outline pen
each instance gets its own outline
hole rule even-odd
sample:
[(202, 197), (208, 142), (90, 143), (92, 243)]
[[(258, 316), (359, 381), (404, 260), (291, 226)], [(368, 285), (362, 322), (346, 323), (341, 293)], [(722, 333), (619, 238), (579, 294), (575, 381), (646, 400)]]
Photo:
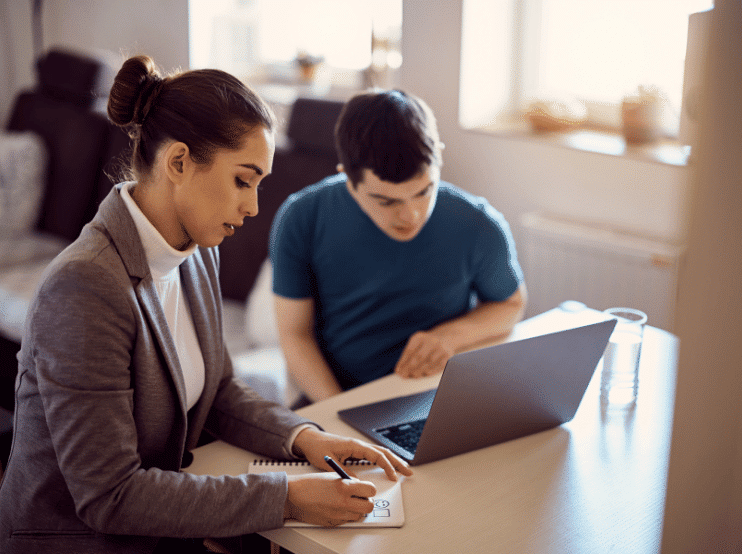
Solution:
[(324, 459), (337, 474), (343, 479), (348, 479), (348, 480), (352, 479), (334, 459), (329, 456), (324, 456)]
[[(352, 480), (352, 477), (346, 473), (343, 469), (334, 459), (329, 456), (324, 456), (325, 461), (329, 464), (335, 472), (343, 479)], [(369, 498), (359, 496), (354, 496), (352, 497), (367, 500)]]

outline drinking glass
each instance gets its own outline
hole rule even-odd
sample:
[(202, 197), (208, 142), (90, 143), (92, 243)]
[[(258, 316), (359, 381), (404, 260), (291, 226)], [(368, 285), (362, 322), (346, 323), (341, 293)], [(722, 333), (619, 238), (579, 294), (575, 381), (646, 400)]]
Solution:
[(606, 314), (616, 319), (617, 323), (607, 345), (603, 358), (603, 367), (601, 383), (601, 401), (604, 406), (611, 408), (630, 408), (636, 403), (638, 392), (638, 373), (643, 336), (644, 326), (647, 321), (647, 315), (640, 310), (629, 308), (618, 307), (604, 310)]

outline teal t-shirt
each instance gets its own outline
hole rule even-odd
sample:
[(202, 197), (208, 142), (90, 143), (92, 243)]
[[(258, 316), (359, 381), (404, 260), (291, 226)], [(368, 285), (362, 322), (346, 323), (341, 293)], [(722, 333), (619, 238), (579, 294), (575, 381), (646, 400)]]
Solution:
[(291, 195), (279, 209), (273, 223), (270, 239), (270, 255), (274, 274), (273, 289), (276, 294), (290, 298), (314, 298), (316, 314), (315, 330), (319, 346), (344, 390), (391, 373), (408, 339), (414, 332), (427, 329), (464, 314), (480, 301), (500, 301), (512, 296), (523, 279), (509, 227), (504, 218), (483, 199), (441, 181), (434, 210), (419, 234), (409, 242), (400, 242), (386, 236), (361, 209), (347, 190), (345, 174), (338, 174)]

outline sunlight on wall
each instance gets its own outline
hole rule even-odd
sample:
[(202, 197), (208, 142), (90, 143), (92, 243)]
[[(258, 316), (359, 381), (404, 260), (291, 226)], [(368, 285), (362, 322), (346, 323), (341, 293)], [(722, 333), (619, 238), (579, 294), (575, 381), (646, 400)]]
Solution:
[(300, 51), (323, 59), (331, 67), (355, 70), (366, 69), (371, 63), (372, 30), (378, 39), (398, 41), (401, 28), (401, 0), (317, 0), (310, 2), (303, 0), (189, 0), (191, 67), (216, 67), (239, 74), (249, 73), (261, 64), (291, 64)]
[(682, 102), (683, 76), (689, 14), (713, 7), (713, 0), (602, 0), (598, 2), (583, 0), (463, 0), (460, 108), (460, 123), (468, 128), (498, 124), (497, 118), (513, 118), (533, 99), (558, 100), (577, 100), (585, 104), (589, 116), (595, 124), (619, 127), (621, 100), (642, 86), (649, 87), (662, 99), (664, 126), (669, 135), (677, 134)]

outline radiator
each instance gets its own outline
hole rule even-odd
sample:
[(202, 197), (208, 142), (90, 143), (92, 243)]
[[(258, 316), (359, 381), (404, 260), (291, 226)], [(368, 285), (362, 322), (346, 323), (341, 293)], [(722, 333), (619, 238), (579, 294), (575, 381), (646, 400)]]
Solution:
[(605, 228), (564, 220), (538, 213), (528, 213), (522, 217), (523, 241), (517, 246), (528, 289), (529, 301), (526, 316), (536, 315), (557, 306), (567, 300), (575, 300), (599, 310), (617, 306), (637, 308), (647, 313), (649, 325), (671, 331), (675, 309), (677, 274), (682, 254), (682, 247), (671, 243), (655, 240)]

